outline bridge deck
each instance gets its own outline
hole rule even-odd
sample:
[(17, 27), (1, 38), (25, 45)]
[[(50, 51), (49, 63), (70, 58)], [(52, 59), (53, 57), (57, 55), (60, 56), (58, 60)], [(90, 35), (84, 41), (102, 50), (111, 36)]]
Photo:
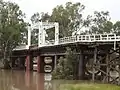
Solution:
[[(78, 44), (78, 43), (82, 45), (86, 45), (99, 44), (114, 44), (115, 47), (116, 41), (118, 44), (120, 40), (120, 36), (115, 34), (98, 34), (94, 35), (80, 35), (72, 36), (68, 37), (60, 38), (58, 43), (56, 45), (54, 40), (51, 40), (47, 41), (46, 39), (46, 42), (42, 44), (41, 45), (39, 48), (37, 44), (36, 47), (33, 48), (35, 49), (47, 47), (54, 46), (62, 46), (70, 44)], [(29, 47), (28, 45), (23, 45), (25, 46), (19, 46), (14, 49), (15, 50), (20, 50), (29, 49)], [(30, 46), (30, 47), (34, 47), (32, 46)]]

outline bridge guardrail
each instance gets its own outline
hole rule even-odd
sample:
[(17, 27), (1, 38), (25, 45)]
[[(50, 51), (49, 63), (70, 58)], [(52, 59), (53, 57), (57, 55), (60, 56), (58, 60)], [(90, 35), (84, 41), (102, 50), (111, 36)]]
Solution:
[[(72, 36), (61, 38), (59, 39), (59, 43), (58, 44), (74, 43), (75, 42), (109, 42), (120, 41), (120, 36), (115, 34), (96, 34), (94, 35), (82, 35)], [(55, 45), (55, 40), (46, 40), (46, 44), (45, 42), (44, 46), (48, 46)]]
[(112, 41), (110, 42), (116, 41), (120, 41), (120, 36), (119, 36), (115, 34), (98, 34), (94, 35), (80, 35), (67, 37), (61, 38), (59, 40), (59, 44), (68, 43), (81, 42), (108, 42)]
[[(111, 42), (120, 41), (120, 36), (115, 34), (99, 34), (95, 35), (82, 35), (72, 36), (61, 38), (60, 37), (58, 45), (61, 44), (73, 43), (78, 42)], [(41, 47), (48, 46), (54, 46), (55, 44), (55, 40), (46, 40), (45, 44)], [(19, 46), (12, 50), (20, 50), (25, 49), (29, 49), (28, 45), (23, 45), (25, 46)]]

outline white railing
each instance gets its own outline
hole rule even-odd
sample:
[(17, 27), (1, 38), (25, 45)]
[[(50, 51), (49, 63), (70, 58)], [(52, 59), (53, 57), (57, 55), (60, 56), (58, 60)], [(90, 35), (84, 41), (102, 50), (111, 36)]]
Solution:
[[(101, 34), (98, 34), (94, 35), (80, 35), (67, 37), (61, 38), (60, 37), (58, 45), (63, 44), (71, 43), (82, 42), (114, 42), (115, 45), (115, 41), (120, 41), (120, 36), (115, 34), (103, 34), (105, 35)], [(55, 44), (55, 40), (51, 40), (47, 41), (46, 39), (45, 45), (44, 43), (41, 47), (48, 46), (54, 46)], [(13, 50), (17, 50), (28, 49), (28, 46), (20, 46), (18, 47), (17, 47)]]
[(71, 43), (80, 42), (109, 42), (120, 41), (120, 36), (119, 36), (115, 34), (97, 34), (95, 35), (80, 35), (67, 37), (61, 38), (59, 40), (59, 44)]
[[(119, 36), (115, 34), (97, 34), (95, 35), (82, 35), (72, 36), (61, 38), (59, 40), (59, 44), (73, 43), (78, 42), (109, 42), (120, 41), (120, 36)], [(46, 41), (45, 45), (47, 46), (48, 45), (54, 45), (55, 43), (55, 41), (53, 40), (48, 40), (50, 41)]]
[[(61, 38), (59, 39), (59, 43), (57, 44), (64, 44), (69, 43), (82, 42), (109, 42), (120, 41), (120, 36), (119, 36), (115, 34), (97, 34), (95, 35), (82, 35), (72, 36)], [(53, 40), (49, 40), (48, 42), (47, 40), (44, 46), (55, 45), (55, 41)]]

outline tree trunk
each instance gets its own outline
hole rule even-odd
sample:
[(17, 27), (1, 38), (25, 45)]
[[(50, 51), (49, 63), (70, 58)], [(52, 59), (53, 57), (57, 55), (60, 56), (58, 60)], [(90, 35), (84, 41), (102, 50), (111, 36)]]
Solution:
[(4, 69), (9, 69), (10, 67), (9, 62), (7, 56), (8, 58), (7, 53), (7, 48), (5, 47), (3, 54), (3, 59)]

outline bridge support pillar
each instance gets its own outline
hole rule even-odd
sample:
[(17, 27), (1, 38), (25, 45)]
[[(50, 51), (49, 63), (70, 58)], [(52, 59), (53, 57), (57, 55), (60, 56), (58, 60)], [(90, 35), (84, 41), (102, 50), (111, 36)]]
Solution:
[(12, 60), (11, 67), (12, 68), (14, 68), (16, 57), (12, 57), (11, 60)]
[(25, 62), (26, 66), (26, 71), (30, 71), (30, 58), (29, 54), (26, 58), (26, 64)]
[(25, 61), (26, 67), (26, 71), (31, 71), (33, 68), (33, 62), (30, 55), (29, 54), (26, 58), (26, 63)]
[(93, 68), (92, 79), (93, 83), (95, 80), (95, 68), (97, 56), (97, 49), (96, 45), (94, 49), (94, 54), (93, 63), (93, 67), (92, 70)]
[(56, 54), (54, 57), (54, 70), (56, 70), (57, 62), (57, 58), (58, 58)]
[(40, 55), (38, 55), (37, 58), (37, 72), (40, 73), (40, 64), (41, 58), (40, 60)]
[(79, 56), (78, 54), (78, 59), (79, 63), (78, 68), (78, 77), (80, 80), (84, 79), (84, 73), (85, 75), (84, 66), (84, 60), (83, 51), (81, 49), (80, 54)]

